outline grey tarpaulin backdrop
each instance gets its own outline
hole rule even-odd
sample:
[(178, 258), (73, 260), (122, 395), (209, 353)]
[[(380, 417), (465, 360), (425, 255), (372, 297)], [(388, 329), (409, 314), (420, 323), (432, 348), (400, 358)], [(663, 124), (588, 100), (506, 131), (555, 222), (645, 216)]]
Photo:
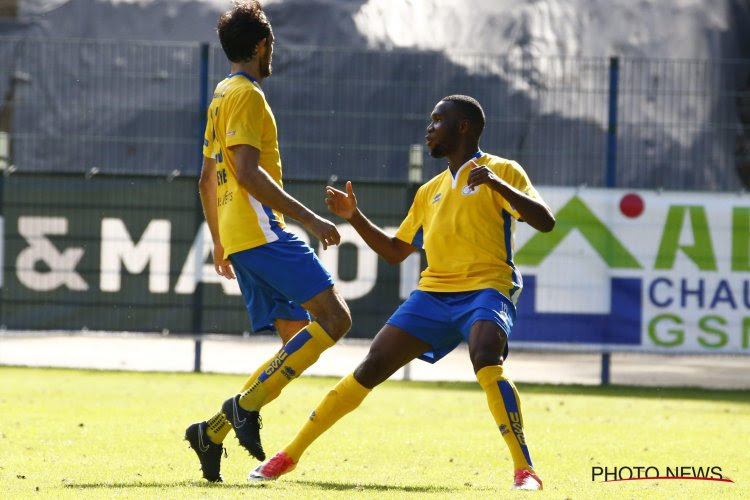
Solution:
[[(520, 161), (538, 184), (606, 186), (607, 143), (614, 135), (617, 145), (615, 186), (675, 189), (736, 190), (743, 184), (735, 171), (744, 167), (746, 134), (741, 121), (750, 66), (746, 61), (665, 61), (620, 58), (617, 65), (615, 94), (612, 85), (612, 62), (606, 58), (524, 57), (494, 54), (464, 54), (459, 65), (437, 52), (383, 51), (277, 46), (274, 75), (262, 85), (277, 117), (286, 179), (326, 179), (333, 175), (360, 180), (405, 181), (409, 145), (422, 142), (429, 113), (438, 99), (453, 92), (475, 95), (487, 111), (488, 123), (481, 145), (485, 150)], [(193, 175), (198, 170), (202, 82), (210, 90), (229, 70), (219, 47), (212, 46), (209, 74), (201, 76), (201, 48), (195, 43), (137, 42), (0, 38), (0, 91), (4, 97), (1, 115), (9, 134), (11, 161), (21, 171), (144, 173), (166, 175), (174, 170)], [(426, 175), (436, 172), (443, 164), (425, 157)]]

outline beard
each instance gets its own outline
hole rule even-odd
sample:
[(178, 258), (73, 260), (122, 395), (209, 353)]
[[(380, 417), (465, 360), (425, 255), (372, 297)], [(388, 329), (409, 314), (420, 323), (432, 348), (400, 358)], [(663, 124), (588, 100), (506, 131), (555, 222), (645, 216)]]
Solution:
[(261, 78), (266, 78), (272, 74), (272, 63), (270, 55), (269, 57), (264, 59), (260, 61), (260, 72)]
[(429, 151), (431, 157), (436, 158), (442, 158), (446, 156), (448, 152), (446, 145), (441, 143), (442, 144), (437, 144), (432, 147)]

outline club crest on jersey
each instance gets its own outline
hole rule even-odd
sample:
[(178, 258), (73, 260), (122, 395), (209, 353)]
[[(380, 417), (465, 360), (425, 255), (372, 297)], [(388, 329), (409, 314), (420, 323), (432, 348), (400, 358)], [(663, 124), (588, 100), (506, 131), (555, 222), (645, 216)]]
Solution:
[(441, 193), (437, 193), (434, 197), (432, 201), (433, 204), (439, 202), (441, 198)]
[(479, 191), (478, 190), (477, 186), (472, 188), (467, 185), (465, 186), (464, 186), (462, 190), (462, 194), (466, 196), (474, 194)]

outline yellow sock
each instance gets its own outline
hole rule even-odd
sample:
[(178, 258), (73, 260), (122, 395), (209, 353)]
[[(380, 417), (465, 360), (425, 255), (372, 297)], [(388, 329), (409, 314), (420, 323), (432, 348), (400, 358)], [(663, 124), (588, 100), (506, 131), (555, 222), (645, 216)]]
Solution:
[(231, 425), (222, 412), (220, 411), (210, 419), (207, 422), (207, 434), (209, 438), (213, 443), (218, 444), (222, 443), (228, 433), (232, 429)]
[(267, 365), (263, 364), (256, 369), (247, 379), (239, 392), (241, 393), (249, 389), (259, 376), (265, 371), (266, 366)]
[[(210, 419), (207, 422), (208, 426), (207, 430), (207, 434), (211, 441), (216, 444), (221, 444), (232, 428), (230, 423), (226, 418), (224, 414), (220, 411)], [(241, 393), (247, 390), (256, 380), (265, 369), (266, 365), (260, 365), (247, 379), (239, 392)], [(270, 402), (271, 398), (266, 403)]]
[[(257, 379), (260, 375), (260, 374), (264, 372), (267, 367), (265, 363), (256, 369), (246, 380), (239, 392), (242, 393), (249, 389), (252, 385)], [(266, 404), (270, 403), (280, 393), (276, 393), (276, 394), (269, 398), (265, 403)]]
[(263, 365), (263, 370), (249, 388), (242, 393), (238, 403), (244, 410), (256, 411), (276, 397), (287, 384), (315, 362), (323, 351), (332, 346), (335, 342), (317, 322), (312, 322), (300, 331), (273, 357)]
[(290, 444), (282, 450), (296, 463), (309, 445), (343, 416), (357, 408), (363, 400), (371, 391), (363, 386), (350, 374), (342, 379), (324, 398), (312, 413), (305, 424)]
[(534, 471), (523, 430), (523, 421), (520, 402), (516, 388), (511, 381), (503, 377), (503, 368), (499, 365), (483, 367), (476, 374), (479, 383), (486, 393), (490, 410), (499, 429), (510, 451), (514, 464), (514, 470), (527, 469)]

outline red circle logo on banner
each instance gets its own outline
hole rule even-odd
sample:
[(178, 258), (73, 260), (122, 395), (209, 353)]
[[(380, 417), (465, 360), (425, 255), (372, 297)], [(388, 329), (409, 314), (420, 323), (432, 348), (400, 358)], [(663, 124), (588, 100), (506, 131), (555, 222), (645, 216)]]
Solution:
[(638, 194), (632, 193), (624, 195), (620, 202), (620, 210), (626, 217), (633, 218), (640, 216), (644, 209), (645, 205), (643, 199)]

